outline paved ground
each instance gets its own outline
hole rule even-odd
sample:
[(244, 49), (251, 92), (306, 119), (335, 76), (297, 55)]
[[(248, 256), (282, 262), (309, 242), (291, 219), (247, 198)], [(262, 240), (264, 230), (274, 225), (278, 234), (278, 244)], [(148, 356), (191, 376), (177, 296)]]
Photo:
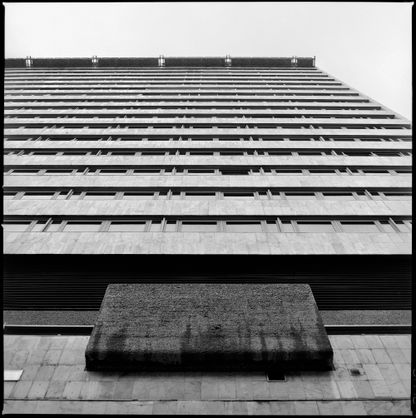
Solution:
[(85, 371), (84, 352), (89, 336), (24, 336), (6, 335), (4, 340), (5, 350), (5, 369), (23, 369), (22, 378), (17, 382), (4, 382), (4, 413), (107, 413), (154, 414), (168, 413), (197, 414), (318, 414), (329, 415), (338, 414), (355, 415), (359, 414), (378, 415), (410, 414), (410, 335), (329, 336), (335, 355), (335, 370), (327, 372), (307, 372), (286, 374), (286, 381), (268, 381), (264, 372), (240, 373), (111, 373)]
[[(321, 310), (320, 313), (325, 325), (343, 325), (358, 324), (362, 325), (371, 324), (380, 324), (384, 325), (401, 324), (407, 325), (412, 323), (412, 314), (410, 310), (388, 310), (384, 311), (374, 310), (352, 310), (330, 311)], [(87, 325), (94, 324), (98, 315), (98, 311), (6, 311), (3, 312), (4, 320), (7, 324), (14, 324), (63, 325)]]

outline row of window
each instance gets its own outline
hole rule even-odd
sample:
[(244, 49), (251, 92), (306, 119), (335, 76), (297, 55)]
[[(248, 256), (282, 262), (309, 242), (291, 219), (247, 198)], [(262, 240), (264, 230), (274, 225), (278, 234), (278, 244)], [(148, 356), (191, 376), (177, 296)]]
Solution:
[(254, 90), (269, 91), (291, 90), (324, 91), (349, 91), (349, 89), (336, 83), (301, 83), (297, 82), (291, 83), (254, 83), (234, 84), (226, 83), (222, 84), (212, 83), (205, 83), (201, 84), (191, 83), (142, 83), (110, 84), (105, 84), (93, 82), (89, 84), (72, 83), (67, 82), (63, 83), (54, 83), (39, 85), (30, 84), (30, 85), (6, 83), (5, 90), (7, 93), (37, 91), (47, 92), (66, 91), (80, 92), (89, 91), (124, 92), (128, 89), (129, 92), (154, 91), (162, 90), (167, 91), (181, 91), (185, 90), (208, 91), (214, 91), (219, 90), (232, 92), (235, 91), (246, 91), (249, 93)]
[[(106, 110), (114, 109), (121, 110), (203, 110), (218, 111), (225, 110), (237, 110), (241, 111), (252, 110), (303, 110), (324, 110), (328, 111), (337, 110), (343, 111), (366, 110), (382, 110), (380, 106), (371, 104), (364, 106), (350, 104), (346, 107), (323, 103), (311, 105), (304, 105), (297, 102), (293, 105), (289, 104), (281, 105), (271, 103), (267, 101), (259, 104), (245, 103), (238, 100), (238, 105), (234, 104), (237, 101), (232, 101), (232, 104), (212, 103), (207, 105), (187, 100), (173, 105), (166, 104), (166, 102), (161, 102), (157, 104), (150, 103), (144, 104), (142, 102), (129, 100), (128, 102), (120, 103), (108, 102), (105, 107)], [(5, 109), (18, 110), (33, 110), (38, 111), (45, 108), (49, 111), (53, 111), (57, 109), (67, 109), (73, 111), (74, 109), (82, 111), (103, 110), (102, 106), (98, 104), (89, 104), (94, 102), (82, 100), (78, 100), (75, 104), (64, 101), (58, 104), (46, 104), (33, 100), (17, 104), (12, 102), (3, 104)]]
[(321, 192), (315, 191), (308, 192), (304, 191), (281, 191), (277, 189), (267, 189), (260, 191), (199, 191), (161, 190), (157, 191), (153, 190), (147, 191), (83, 191), (70, 189), (65, 191), (24, 191), (8, 191), (4, 192), (4, 198), (17, 200), (21, 199), (26, 200), (56, 199), (95, 200), (118, 200), (123, 199), (127, 200), (180, 199), (212, 200), (219, 199), (252, 199), (266, 200), (270, 199), (277, 200), (303, 200), (307, 199), (316, 200), (388, 200), (411, 200), (411, 193), (402, 191), (382, 192), (364, 190), (356, 191), (325, 191)]
[[(161, 103), (170, 102), (188, 102), (213, 100), (218, 101), (232, 101), (233, 103), (246, 102), (294, 103), (301, 102), (311, 102), (352, 103), (370, 103), (369, 99), (356, 98), (360, 96), (354, 96), (354, 98), (344, 97), (340, 98), (334, 95), (328, 94), (324, 97), (317, 97), (312, 93), (310, 98), (306, 98), (307, 94), (272, 94), (268, 95), (264, 94), (229, 94), (225, 95), (211, 94), (207, 95), (199, 94), (172, 94), (171, 98), (168, 94), (158, 94), (154, 93), (147, 96), (143, 94), (138, 97), (134, 95), (89, 95), (90, 99), (86, 99), (84, 95), (57, 95), (54, 97), (31, 94), (13, 95), (6, 95), (5, 100), (11, 102), (17, 102), (23, 100), (30, 100), (40, 103), (45, 102), (64, 101), (68, 102), (76, 100), (77, 101), (82, 100), (83, 103), (98, 102), (102, 101), (108, 103), (109, 99), (112, 101), (128, 101), (133, 100), (137, 103), (144, 102), (157, 102)], [(280, 98), (286, 96), (291, 98)], [(240, 99), (236, 98), (240, 95)]]
[(129, 121), (116, 124), (103, 123), (103, 124), (96, 123), (92, 124), (83, 123), (75, 124), (65, 124), (57, 120), (57, 122), (48, 124), (42, 123), (29, 123), (21, 124), (5, 123), (4, 126), (7, 129), (17, 129), (21, 128), (30, 129), (119, 129), (131, 129), (135, 128), (142, 129), (215, 129), (302, 129), (346, 129), (350, 130), (359, 129), (371, 130), (390, 129), (409, 129), (411, 126), (405, 123), (401, 124), (387, 124), (370, 125), (347, 124), (343, 125), (339, 123), (325, 125), (321, 123), (290, 123), (286, 124), (272, 123), (248, 123), (244, 121), (237, 122), (234, 124), (213, 122), (212, 124), (206, 123), (189, 123), (165, 124), (161, 123), (155, 124), (127, 122)]
[(50, 218), (38, 220), (6, 220), (3, 224), (4, 231), (37, 232), (134, 232), (256, 232), (273, 232), (294, 233), (323, 232), (328, 233), (341, 232), (360, 233), (383, 232), (390, 233), (411, 232), (413, 223), (409, 220), (397, 220), (389, 219), (365, 221), (349, 220), (301, 220), (274, 218), (259, 220), (217, 220), (205, 219), (201, 220), (173, 219), (160, 218), (156, 219), (130, 220), (121, 219), (115, 220), (67, 220)]
[(200, 94), (215, 94), (222, 95), (230, 93), (235, 94), (245, 94), (255, 95), (259, 92), (266, 95), (274, 95), (289, 91), (294, 94), (303, 93), (306, 95), (328, 95), (326, 94), (341, 96), (359, 96), (345, 87), (335, 87), (319, 86), (313, 87), (296, 84), (285, 87), (280, 86), (248, 87), (244, 87), (236, 86), (232, 87), (220, 86), (215, 87), (197, 86), (189, 86), (185, 85), (181, 86), (171, 87), (157, 86), (159, 87), (139, 86), (135, 85), (131, 86), (124, 86), (115, 87), (101, 86), (96, 84), (90, 86), (68, 85), (43, 86), (37, 87), (33, 85), (21, 86), (17, 86), (5, 88), (5, 92), (10, 95), (29, 94), (60, 94), (69, 92), (74, 94), (79, 93), (92, 93), (96, 94), (117, 93), (121, 93), (156, 94), (164, 93), (169, 94), (173, 93), (181, 95), (183, 92)]
[(268, 156), (347, 156), (363, 157), (382, 156), (384, 157), (409, 156), (413, 154), (409, 151), (365, 151), (358, 149), (345, 151), (337, 149), (313, 150), (299, 150), (295, 151), (270, 149), (271, 150), (256, 149), (244, 150), (227, 150), (215, 151), (203, 149), (199, 150), (195, 149), (189, 150), (184, 149), (158, 150), (144, 150), (140, 151), (130, 150), (125, 150), (109, 151), (106, 149), (87, 149), (85, 150), (39, 150), (35, 151), (31, 150), (5, 150), (4, 155), (16, 155), (20, 156), (24, 155), (35, 156), (49, 155), (62, 156), (75, 156), (79, 155), (86, 156), (90, 155), (123, 156), (178, 156), (182, 155), (191, 156)]
[(293, 135), (289, 137), (266, 135), (260, 136), (251, 135), (239, 136), (231, 135), (224, 137), (215, 137), (211, 135), (200, 135), (191, 137), (187, 135), (182, 136), (178, 135), (174, 136), (170, 135), (134, 136), (127, 136), (113, 135), (115, 136), (84, 135), (77, 137), (69, 135), (50, 136), (48, 135), (32, 136), (28, 135), (8, 135), (3, 138), (7, 141), (100, 141), (109, 141), (113, 142), (122, 141), (136, 142), (169, 141), (189, 142), (200, 141), (238, 141), (242, 142), (247, 141), (267, 141), (302, 142), (306, 141), (313, 142), (319, 141), (332, 142), (411, 142), (412, 138), (410, 136), (396, 137), (385, 137), (371, 136), (367, 137), (353, 136), (339, 136), (335, 137), (329, 136), (297, 136)]
[[(37, 113), (30, 113), (18, 114), (13, 112), (6, 113), (5, 122), (9, 121), (13, 122), (22, 119), (30, 119), (35, 121), (39, 117), (51, 118), (55, 116), (59, 117), (61, 122), (78, 120), (76, 119), (93, 118), (98, 120), (105, 119), (116, 118), (120, 120), (139, 119), (139, 118), (146, 119), (150, 118), (162, 121), (167, 118), (175, 118), (177, 117), (189, 119), (210, 118), (214, 120), (218, 117), (223, 118), (240, 120), (261, 119), (269, 119), (278, 120), (282, 118), (286, 119), (293, 118), (299, 118), (300, 114), (290, 113), (277, 113), (270, 114), (266, 113), (222, 113), (218, 112), (214, 113), (182, 113), (184, 112), (158, 114), (154, 116), (152, 113), (136, 113), (130, 112), (123, 113), (119, 112), (115, 113), (108, 112), (102, 113), (87, 114), (83, 113), (74, 113), (69, 116), (69, 112), (64, 114), (60, 113), (57, 114), (52, 111), (45, 114)], [(333, 114), (309, 113), (301, 115), (302, 119), (316, 119), (314, 118), (335, 120), (340, 119), (353, 119), (357, 120), (378, 119), (396, 119), (395, 115), (383, 114), (385, 113), (375, 114), (358, 115), (352, 114)]]
[(175, 175), (179, 175), (183, 174), (190, 175), (279, 175), (323, 175), (327, 174), (346, 175), (384, 175), (411, 174), (411, 168), (380, 169), (378, 168), (341, 168), (337, 169), (333, 168), (308, 169), (298, 168), (278, 168), (264, 167), (242, 168), (220, 168), (216, 169), (200, 168), (178, 168), (174, 167), (156, 168), (139, 168), (121, 169), (115, 168), (111, 169), (105, 168), (93, 168), (85, 167), (77, 169), (64, 168), (60, 169), (43, 169), (39, 168), (33, 169), (12, 169), (4, 168), (4, 173), (10, 175), (158, 175), (162, 174)]

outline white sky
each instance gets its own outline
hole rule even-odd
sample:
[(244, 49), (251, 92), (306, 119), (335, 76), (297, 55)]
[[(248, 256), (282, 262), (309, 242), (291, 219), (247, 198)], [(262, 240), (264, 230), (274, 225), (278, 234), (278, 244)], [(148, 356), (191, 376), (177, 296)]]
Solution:
[(89, 57), (94, 55), (111, 57), (170, 56), (279, 56), (316, 56), (318, 67), (410, 120), (412, 103), (411, 88), (411, 8), (414, 3), (337, 3), (279, 3), (241, 2), (196, 3), (5, 3), (5, 58), (32, 56), (37, 57)]

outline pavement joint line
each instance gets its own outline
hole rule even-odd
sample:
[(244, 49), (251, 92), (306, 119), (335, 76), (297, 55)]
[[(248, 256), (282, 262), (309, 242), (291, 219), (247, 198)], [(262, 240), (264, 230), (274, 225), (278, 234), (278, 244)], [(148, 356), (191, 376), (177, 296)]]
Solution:
[(92, 402), (121, 402), (125, 403), (130, 402), (170, 402), (174, 401), (187, 402), (259, 402), (319, 402), (323, 401), (326, 402), (357, 402), (370, 401), (381, 402), (404, 401), (410, 400), (410, 397), (379, 397), (373, 398), (359, 398), (315, 399), (295, 398), (297, 399), (273, 399), (267, 398), (245, 399), (209, 399), (187, 400), (175, 398), (169, 399), (118, 399), (114, 398), (108, 399), (79, 399), (47, 398), (49, 399), (39, 398), (28, 399), (26, 398), (6, 398), (3, 400), (12, 401), (41, 401), (46, 402), (51, 401)]

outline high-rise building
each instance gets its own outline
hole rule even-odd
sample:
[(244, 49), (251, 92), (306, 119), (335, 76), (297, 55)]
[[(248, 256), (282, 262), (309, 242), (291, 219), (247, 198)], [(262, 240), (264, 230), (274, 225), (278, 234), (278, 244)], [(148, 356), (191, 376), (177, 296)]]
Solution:
[[(82, 323), (82, 315), (97, 312), (108, 283), (171, 282), (214, 282), (309, 283), (325, 322), (339, 318), (340, 323), (360, 325), (369, 311), (380, 319), (411, 309), (411, 122), (316, 67), (314, 58), (146, 58), (32, 59), (6, 59), (5, 88), (4, 229), (6, 322), (25, 315), (54, 324), (48, 312), (55, 312), (55, 322)], [(65, 320), (59, 314), (70, 311)]]

